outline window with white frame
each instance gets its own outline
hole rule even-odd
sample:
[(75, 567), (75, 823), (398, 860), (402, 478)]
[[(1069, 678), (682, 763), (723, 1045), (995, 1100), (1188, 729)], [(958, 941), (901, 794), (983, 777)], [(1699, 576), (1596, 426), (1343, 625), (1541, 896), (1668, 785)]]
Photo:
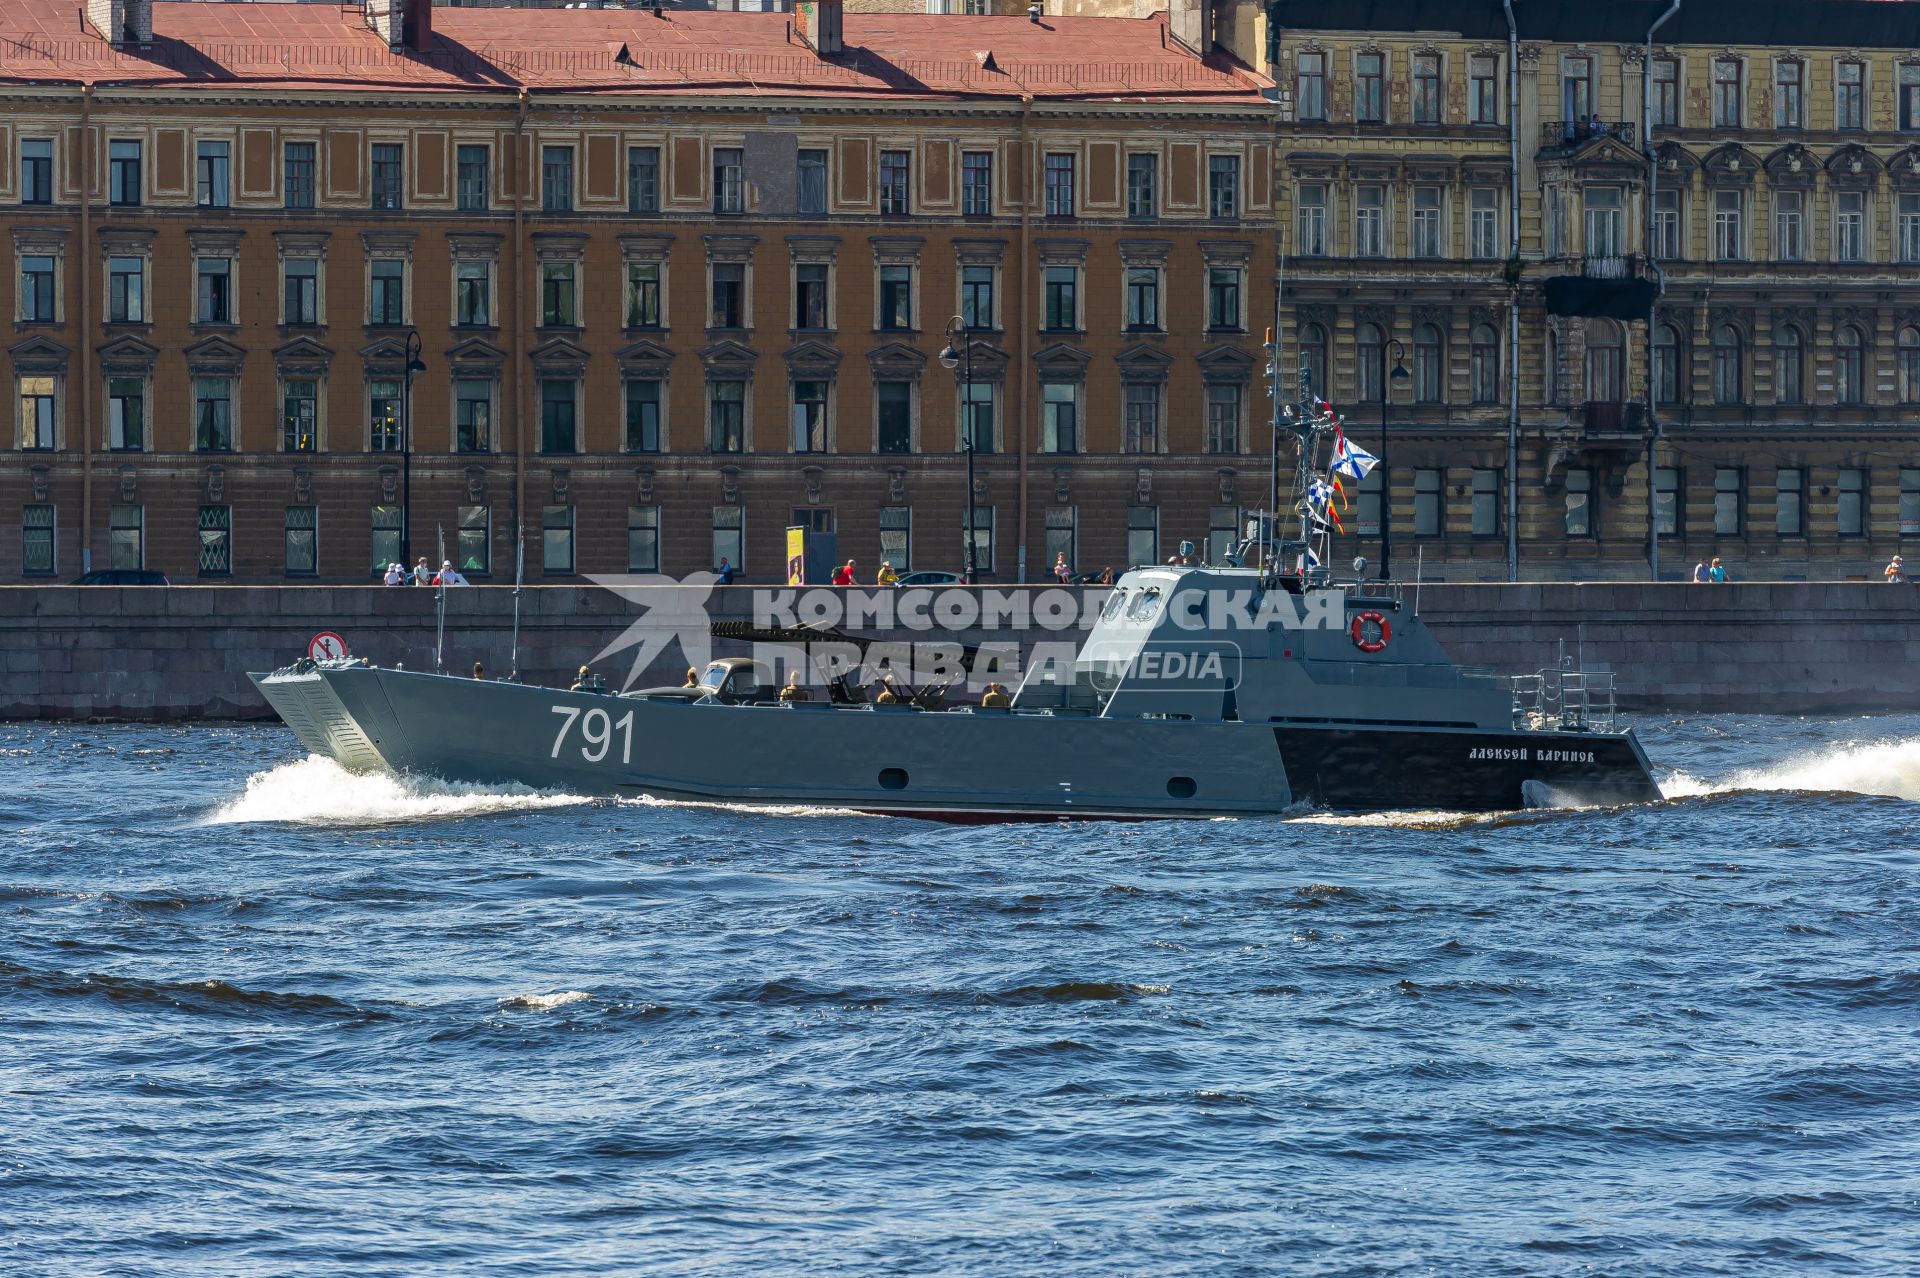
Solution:
[(1296, 120), (1304, 122), (1318, 122), (1327, 119), (1327, 88), (1326, 53), (1318, 51), (1302, 51), (1296, 55)]
[(743, 151), (739, 148), (717, 147), (712, 152), (712, 177), (713, 213), (723, 215), (737, 215), (745, 212), (745, 189)]
[(1867, 202), (1865, 192), (1842, 190), (1834, 193), (1835, 220), (1834, 233), (1834, 260), (1841, 262), (1859, 262), (1865, 260)]
[(1835, 124), (1839, 130), (1856, 131), (1864, 128), (1865, 65), (1859, 61), (1843, 60), (1835, 66)]
[(1713, 126), (1723, 128), (1744, 128), (1743, 75), (1743, 63), (1737, 58), (1715, 58), (1712, 64)]
[(146, 439), (144, 426), (146, 415), (146, 379), (138, 376), (110, 376), (107, 380), (108, 429), (108, 447), (115, 451), (144, 451)]
[(1438, 258), (1443, 254), (1441, 209), (1442, 188), (1432, 185), (1421, 185), (1413, 187), (1411, 207), (1411, 239), (1412, 255), (1417, 258)]
[(1079, 451), (1079, 384), (1070, 382), (1047, 382), (1042, 384), (1042, 432), (1041, 451), (1056, 454), (1071, 454)]
[(1717, 261), (1738, 261), (1744, 259), (1744, 193), (1738, 190), (1717, 190), (1713, 196), (1714, 224), (1714, 256)]
[(1211, 454), (1233, 454), (1243, 451), (1244, 426), (1243, 419), (1244, 392), (1241, 384), (1226, 382), (1209, 382), (1206, 387), (1207, 435), (1207, 452)]
[(235, 446), (233, 422), (233, 379), (222, 376), (202, 376), (193, 379), (195, 447), (199, 451), (222, 452), (232, 451)]
[(1805, 126), (1805, 99), (1804, 95), (1805, 65), (1798, 60), (1782, 59), (1774, 64), (1774, 124), (1777, 129), (1799, 129)]
[(1470, 124), (1493, 125), (1499, 123), (1499, 58), (1494, 55), (1472, 55), (1469, 60), (1468, 120)]
[(16, 376), (21, 445), (23, 449), (40, 451), (57, 449), (58, 445), (58, 420), (55, 376), (41, 374)]
[(1124, 435), (1126, 453), (1153, 454), (1161, 451), (1160, 407), (1161, 389), (1157, 384), (1130, 382), (1123, 386)]
[(810, 379), (792, 381), (792, 402), (793, 451), (797, 453), (822, 453), (828, 450), (828, 407), (829, 385), (825, 380)]
[(1621, 187), (1586, 187), (1584, 197), (1586, 256), (1604, 258), (1620, 257), (1624, 251), (1624, 199)]
[(1470, 252), (1475, 259), (1496, 260), (1502, 256), (1501, 246), (1499, 192), (1497, 188), (1477, 187), (1469, 190), (1470, 234)]
[(492, 262), (478, 260), (463, 260), (456, 263), (455, 272), (456, 306), (455, 323), (463, 327), (491, 327), (493, 322), (491, 303)]
[(1385, 233), (1386, 188), (1378, 184), (1362, 184), (1355, 187), (1355, 234), (1354, 255), (1366, 257), (1385, 256)]
[(144, 323), (146, 319), (145, 294), (145, 276), (146, 258), (139, 256), (113, 256), (108, 259), (108, 321), (114, 323)]
[(1774, 256), (1777, 261), (1789, 262), (1805, 260), (1804, 220), (1804, 194), (1797, 190), (1776, 190), (1774, 194)]
[(282, 385), (282, 450), (288, 452), (316, 452), (319, 446), (319, 384), (315, 378), (298, 377), (285, 379)]
[(1327, 240), (1328, 216), (1328, 186), (1323, 183), (1308, 183), (1300, 186), (1296, 206), (1296, 252), (1302, 256), (1324, 256), (1330, 251)]

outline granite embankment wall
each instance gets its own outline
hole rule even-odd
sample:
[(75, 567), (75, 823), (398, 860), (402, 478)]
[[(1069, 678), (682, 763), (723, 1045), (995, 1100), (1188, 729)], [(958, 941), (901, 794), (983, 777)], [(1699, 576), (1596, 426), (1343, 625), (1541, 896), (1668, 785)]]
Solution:
[[(1715, 587), (1678, 583), (1428, 585), (1421, 594), (1419, 610), (1460, 662), (1524, 673), (1553, 663), (1559, 641), (1580, 646), (1587, 663), (1613, 667), (1627, 705), (1688, 710), (1778, 712), (1920, 709), (1920, 590), (1868, 583), (1746, 583)], [(244, 678), (247, 671), (271, 669), (302, 656), (316, 631), (342, 633), (355, 654), (416, 669), (432, 669), (435, 635), (434, 591), (375, 587), (173, 587), (161, 588), (0, 587), (0, 719), (238, 719), (267, 717), (267, 709)], [(609, 590), (583, 587), (527, 587), (523, 599), (520, 670), (527, 682), (560, 684), (624, 632), (641, 611)], [(480, 660), (496, 675), (509, 667), (513, 603), (510, 587), (477, 587), (449, 592), (445, 667), (462, 673)], [(753, 605), (753, 587), (714, 591), (713, 616), (747, 621)], [(678, 682), (685, 659), (669, 645), (644, 682)], [(629, 651), (596, 666), (618, 686), (631, 662)], [(1063, 637), (997, 631), (996, 639)]]

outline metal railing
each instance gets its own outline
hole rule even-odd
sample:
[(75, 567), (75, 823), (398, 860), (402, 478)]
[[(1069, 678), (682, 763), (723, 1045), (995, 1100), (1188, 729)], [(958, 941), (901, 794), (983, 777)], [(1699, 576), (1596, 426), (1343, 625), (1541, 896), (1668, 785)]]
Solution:
[(1577, 146), (1602, 136), (1615, 136), (1630, 148), (1634, 145), (1636, 127), (1634, 122), (1615, 122), (1589, 118), (1584, 120), (1543, 122), (1541, 128), (1541, 149), (1548, 149)]
[(1512, 723), (1515, 730), (1609, 733), (1618, 732), (1615, 684), (1613, 672), (1548, 669), (1533, 674), (1512, 677)]
[(1644, 434), (1646, 427), (1646, 405), (1637, 401), (1584, 401), (1582, 415), (1584, 428), (1589, 435), (1600, 436)]

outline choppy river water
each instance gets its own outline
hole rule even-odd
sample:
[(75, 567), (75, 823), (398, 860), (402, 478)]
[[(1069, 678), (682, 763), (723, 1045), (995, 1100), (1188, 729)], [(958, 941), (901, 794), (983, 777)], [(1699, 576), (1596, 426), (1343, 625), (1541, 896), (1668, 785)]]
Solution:
[(0, 726), (0, 1272), (25, 1275), (434, 1274), (1529, 1275), (1914, 1274), (1920, 1257), (1920, 719), (1643, 718), (1670, 799), (1626, 810), (963, 829), (837, 813), (776, 813), (500, 792), (347, 775), (268, 728)]

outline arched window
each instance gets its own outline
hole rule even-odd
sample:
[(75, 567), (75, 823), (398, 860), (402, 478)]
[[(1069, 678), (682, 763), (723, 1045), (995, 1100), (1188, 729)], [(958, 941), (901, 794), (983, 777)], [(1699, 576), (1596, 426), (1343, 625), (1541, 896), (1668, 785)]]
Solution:
[(1420, 324), (1415, 331), (1414, 364), (1414, 387), (1416, 403), (1437, 404), (1444, 400), (1444, 380), (1443, 338), (1439, 328), (1432, 324)]
[(1898, 337), (1898, 371), (1902, 403), (1920, 405), (1920, 327), (1911, 327), (1902, 328)]
[(1844, 325), (1837, 332), (1835, 338), (1835, 380), (1836, 402), (1843, 405), (1860, 405), (1865, 401), (1864, 376), (1865, 341), (1861, 330), (1851, 325)]
[(1360, 402), (1379, 403), (1384, 401), (1385, 373), (1385, 338), (1379, 326), (1370, 322), (1361, 324), (1357, 331), (1358, 356), (1356, 373), (1357, 379), (1357, 398)]
[(1729, 323), (1723, 323), (1713, 331), (1713, 360), (1712, 377), (1714, 402), (1718, 405), (1735, 406), (1744, 404), (1744, 359), (1743, 340), (1739, 330)]
[(1777, 405), (1804, 405), (1804, 386), (1805, 344), (1800, 330), (1792, 325), (1784, 325), (1774, 333), (1775, 396)]
[(1491, 324), (1479, 324), (1473, 330), (1471, 336), (1471, 381), (1473, 402), (1480, 404), (1498, 403), (1500, 399), (1500, 355), (1499, 338), (1496, 330)]
[(1653, 356), (1656, 400), (1663, 405), (1680, 403), (1682, 345), (1679, 331), (1672, 324), (1662, 324), (1657, 327)]
[(1625, 377), (1624, 338), (1621, 326), (1614, 320), (1601, 318), (1590, 321), (1587, 331), (1586, 366), (1587, 399), (1591, 402), (1617, 404), (1624, 400)]
[(1301, 356), (1307, 372), (1310, 391), (1321, 398), (1331, 398), (1331, 389), (1327, 380), (1328, 358), (1328, 343), (1325, 329), (1317, 323), (1309, 323), (1302, 328), (1300, 338)]

